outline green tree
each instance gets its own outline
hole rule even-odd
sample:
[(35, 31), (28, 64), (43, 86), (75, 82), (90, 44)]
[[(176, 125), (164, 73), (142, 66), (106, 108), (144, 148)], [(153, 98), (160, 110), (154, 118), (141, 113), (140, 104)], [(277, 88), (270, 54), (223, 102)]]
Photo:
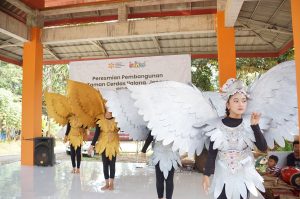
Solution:
[(67, 81), (69, 78), (69, 72), (68, 65), (64, 64), (62, 65), (52, 65), (54, 66), (49, 65), (45, 65), (43, 68), (43, 91), (56, 92), (54, 93), (66, 94), (66, 87)]
[(3, 88), (0, 88), (0, 126), (1, 128), (5, 128), (6, 130), (11, 129), (20, 129), (21, 125), (21, 102), (19, 96), (15, 96), (12, 92)]
[(45, 91), (57, 93), (64, 95), (66, 94), (66, 91), (67, 81), (69, 78), (69, 72), (68, 65), (63, 64), (65, 65), (47, 65), (43, 67), (43, 94), (42, 111), (44, 116), (42, 120), (42, 127), (44, 132), (48, 132), (48, 135), (55, 135), (56, 133), (60, 128), (54, 121), (50, 120), (47, 113), (44, 95)]
[(237, 78), (240, 79), (245, 82), (246, 86), (252, 83), (258, 76), (268, 71), (268, 70), (282, 62), (288, 61), (294, 59), (294, 48), (290, 49), (284, 54), (278, 57), (274, 58), (237, 58), (236, 62), (237, 64)]
[[(294, 50), (295, 49), (291, 48), (284, 54), (278, 57), (274, 58), (236, 58), (237, 74), (237, 78), (242, 80), (247, 85), (251, 84), (258, 76), (264, 73), (273, 67), (282, 62), (292, 60), (294, 59)], [(218, 88), (218, 63), (217, 59), (192, 59), (192, 83), (204, 91), (215, 90)]]
[(278, 63), (280, 63), (286, 61), (294, 60), (294, 48), (289, 49), (286, 53), (285, 53), (277, 58)]
[(21, 106), (22, 84), (22, 69), (21, 67), (10, 64), (0, 61), (0, 128), (5, 130), (8, 134), (12, 131), (21, 129)]
[(217, 68), (218, 64), (216, 59), (193, 59), (192, 62), (192, 83), (199, 88), (204, 91), (211, 91), (216, 89), (218, 84), (217, 75)]
[[(22, 95), (22, 67), (17, 66), (0, 61), (0, 128), (5, 128), (7, 132), (14, 129), (21, 129), (21, 115), (22, 101), (21, 103)], [(64, 94), (66, 93), (66, 83), (69, 76), (69, 71), (67, 65), (56, 65), (52, 66), (43, 66), (43, 91), (48, 90), (52, 92)], [(43, 128), (44, 130), (49, 122), (49, 118), (45, 122), (45, 116), (43, 116)], [(57, 128), (53, 122), (50, 122), (51, 130), (56, 131), (58, 127)], [(44, 94), (43, 97), (43, 115), (47, 115), (45, 107)]]
[(67, 81), (69, 78), (69, 72), (68, 65), (64, 64), (65, 65), (47, 65), (43, 67), (43, 98), (42, 109), (44, 115), (47, 115), (46, 108), (46, 106), (44, 96), (45, 91), (57, 93), (64, 95), (66, 94), (66, 89)]
[(0, 61), (0, 88), (4, 88), (11, 91), (13, 94), (18, 95), (22, 95), (22, 68), (18, 66), (12, 64), (8, 64)]

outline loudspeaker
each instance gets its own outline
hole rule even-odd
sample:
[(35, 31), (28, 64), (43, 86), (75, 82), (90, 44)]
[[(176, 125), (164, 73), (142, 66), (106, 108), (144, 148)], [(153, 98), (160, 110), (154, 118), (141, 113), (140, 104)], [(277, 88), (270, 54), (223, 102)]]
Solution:
[(38, 166), (53, 166), (55, 162), (55, 157), (54, 150), (55, 142), (54, 138), (46, 137), (37, 137), (35, 138), (34, 139), (34, 164)]

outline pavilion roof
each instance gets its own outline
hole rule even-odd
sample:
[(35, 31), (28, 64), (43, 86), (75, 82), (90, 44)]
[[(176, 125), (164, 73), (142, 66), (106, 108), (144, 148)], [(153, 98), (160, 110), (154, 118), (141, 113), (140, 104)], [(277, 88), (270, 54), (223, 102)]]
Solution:
[[(21, 64), (22, 60), (23, 43), (29, 38), (29, 29), (30, 19), (38, 16), (44, 23), (42, 40), (44, 48), (44, 64), (66, 63), (72, 60), (97, 59), (104, 58), (183, 54), (190, 54), (194, 57), (216, 57), (217, 51), (217, 44), (215, 24), (215, 14), (217, 10), (217, 0), (163, 0), (159, 1), (147, 0), (118, 1), (110, 2), (104, 0), (75, 5), (71, 5), (76, 0), (46, 0), (47, 7), (42, 9), (34, 9), (31, 5), (16, 0), (1, 0), (0, 5), (0, 59)], [(261, 57), (278, 56), (292, 46), (292, 30), (290, 4), (290, 0), (246, 0), (238, 11), (238, 16), (234, 23), (236, 39), (236, 49), (238, 57), (263, 56)], [(61, 2), (60, 6), (54, 2)]]

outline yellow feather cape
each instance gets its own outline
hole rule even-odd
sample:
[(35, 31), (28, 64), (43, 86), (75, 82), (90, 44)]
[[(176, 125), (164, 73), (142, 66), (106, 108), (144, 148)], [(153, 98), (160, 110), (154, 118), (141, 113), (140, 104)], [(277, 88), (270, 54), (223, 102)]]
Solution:
[(96, 152), (101, 153), (103, 153), (105, 149), (105, 154), (110, 160), (118, 154), (119, 154), (119, 146), (120, 148), (119, 137), (118, 132), (119, 130), (115, 121), (115, 119), (108, 120), (103, 117), (101, 117), (103, 118), (96, 123), (100, 126), (101, 132), (98, 141), (95, 147)]
[(75, 149), (76, 151), (77, 147), (78, 147), (82, 145), (84, 137), (86, 133), (86, 129), (82, 127), (82, 125), (79, 121), (77, 117), (73, 116), (69, 120), (71, 128), (69, 133), (68, 135), (68, 139), (70, 143)]

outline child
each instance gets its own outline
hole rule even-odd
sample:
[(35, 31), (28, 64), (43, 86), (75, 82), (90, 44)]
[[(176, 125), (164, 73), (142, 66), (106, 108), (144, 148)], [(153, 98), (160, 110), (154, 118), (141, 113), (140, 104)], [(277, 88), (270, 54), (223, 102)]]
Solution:
[(264, 175), (274, 177), (278, 177), (280, 172), (280, 168), (277, 165), (278, 161), (278, 157), (274, 155), (271, 155), (271, 157), (270, 155), (267, 163), (268, 167), (266, 170), (266, 174)]

